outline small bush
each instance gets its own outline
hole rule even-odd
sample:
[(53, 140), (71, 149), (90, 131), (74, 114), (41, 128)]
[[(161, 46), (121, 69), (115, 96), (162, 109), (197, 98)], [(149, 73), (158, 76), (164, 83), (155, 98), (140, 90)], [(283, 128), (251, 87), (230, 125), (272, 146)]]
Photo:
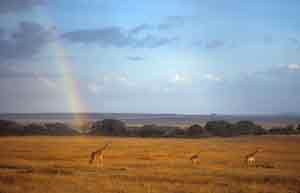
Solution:
[(288, 135), (295, 134), (298, 132), (294, 129), (294, 125), (288, 125), (285, 127), (274, 127), (269, 130), (270, 135), (271, 134), (280, 135)]
[(204, 134), (205, 133), (205, 129), (201, 126), (197, 124), (195, 124), (191, 126), (186, 130), (186, 135), (189, 136), (199, 136)]
[(92, 124), (92, 126), (90, 134), (94, 134), (99, 135), (97, 134), (106, 135), (114, 135), (119, 136), (126, 135), (127, 133), (127, 129), (125, 123), (119, 120), (113, 119), (105, 119), (102, 121), (98, 121)]
[(163, 137), (172, 137), (183, 136), (185, 135), (185, 131), (183, 129), (176, 127), (164, 127), (165, 133), (164, 131)]
[(245, 120), (247, 121), (240, 121), (235, 124), (235, 132), (237, 132), (237, 134), (244, 135), (260, 135), (267, 134), (267, 131), (263, 128), (260, 126), (255, 124), (255, 123)]
[(144, 137), (156, 137), (163, 136), (163, 135), (166, 131), (166, 130), (157, 126), (157, 125), (152, 124), (150, 125), (145, 125), (139, 129), (137, 131), (139, 136)]
[(62, 123), (58, 123), (59, 122), (55, 123), (46, 123), (45, 126), (47, 129), (50, 135), (74, 135), (78, 134), (78, 132), (70, 127), (69, 125)]
[(299, 133), (300, 131), (300, 123), (299, 123), (296, 129)]
[(208, 132), (213, 135), (218, 136), (226, 137), (233, 136), (237, 135), (237, 131), (236, 133), (234, 125), (228, 122), (221, 120), (223, 121), (210, 121), (206, 123), (205, 128), (207, 131)]
[(37, 123), (30, 123), (24, 126), (24, 135), (45, 135), (49, 134), (49, 131), (45, 125)]
[(20, 124), (16, 122), (8, 120), (0, 120), (0, 136), (15, 135), (23, 135), (24, 131), (23, 125)]

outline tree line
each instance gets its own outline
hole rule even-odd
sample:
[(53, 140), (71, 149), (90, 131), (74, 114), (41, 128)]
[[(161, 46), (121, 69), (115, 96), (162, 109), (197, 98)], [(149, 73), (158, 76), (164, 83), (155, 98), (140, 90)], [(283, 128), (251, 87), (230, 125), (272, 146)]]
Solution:
[(288, 125), (279, 127), (273, 127), (269, 129), (263, 128), (262, 126), (258, 125), (251, 121), (240, 121), (233, 123), (224, 120), (212, 121), (208, 121), (203, 127), (199, 124), (194, 124), (186, 128), (184, 128), (173, 126), (164, 126), (151, 124), (140, 126), (127, 126), (124, 121), (113, 119), (104, 119), (104, 120), (92, 122), (85, 125), (84, 132), (75, 129), (64, 123), (31, 123), (23, 124), (9, 120), (0, 120), (0, 136), (9, 136), (13, 135), (17, 136), (30, 135), (63, 135), (67, 136), (72, 135), (93, 135), (116, 136), (148, 137), (188, 137), (192, 138), (217, 136), (222, 137), (231, 137), (245, 135), (285, 135), (300, 134), (300, 123), (297, 125)]

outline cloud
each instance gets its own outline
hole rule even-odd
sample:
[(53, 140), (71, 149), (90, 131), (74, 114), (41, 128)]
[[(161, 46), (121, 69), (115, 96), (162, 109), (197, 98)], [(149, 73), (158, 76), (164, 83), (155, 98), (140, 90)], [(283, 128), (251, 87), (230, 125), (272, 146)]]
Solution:
[(129, 34), (134, 35), (135, 35), (141, 32), (153, 29), (153, 27), (147, 24), (142, 24), (140, 25), (139, 25), (135, 27), (129, 31)]
[(36, 73), (35, 78), (39, 81), (41, 82), (49, 88), (55, 89), (56, 87), (57, 89), (57, 83), (53, 80), (49, 79), (49, 78), (42, 75)]
[(175, 37), (157, 37), (153, 35), (149, 35), (139, 40), (136, 40), (133, 45), (133, 47), (140, 48), (156, 48), (170, 44), (179, 40), (179, 38)]
[[(0, 82), (18, 82), (18, 88), (23, 87), (21, 86), (31, 89), (31, 87), (35, 87), (36, 91), (40, 89), (41, 90), (49, 89), (53, 90), (59, 88), (58, 82), (61, 77), (60, 75), (47, 73), (34, 71), (32, 70), (24, 70), (24, 67), (23, 69), (18, 66), (12, 65), (3, 65), (1, 66), (0, 67), (0, 77), (1, 81)], [(34, 82), (34, 86), (30, 84), (28, 85), (29, 82)], [(12, 87), (15, 88), (17, 87)], [(7, 87), (6, 90), (8, 89)]]
[(60, 74), (50, 73), (45, 73), (37, 72), (30, 70), (25, 70), (16, 65), (7, 64), (5, 65), (0, 66), (0, 77), (1, 79), (8, 78), (23, 78), (34, 79), (38, 77), (44, 77), (48, 79), (56, 79), (61, 77), (61, 75)]
[(300, 48), (300, 40), (296, 38), (290, 38), (287, 40), (291, 43), (295, 46), (297, 47), (295, 48)]
[(160, 31), (169, 30), (175, 28), (181, 27), (185, 24), (186, 18), (183, 16), (168, 16), (170, 17), (166, 17), (164, 22), (160, 23), (156, 25), (142, 24), (135, 27), (128, 32), (131, 34), (137, 34), (143, 32), (154, 30)]
[(208, 73), (203, 76), (204, 78), (204, 79), (212, 81), (222, 81), (223, 79), (223, 77), (221, 76), (209, 73)]
[(203, 42), (202, 40), (198, 40), (194, 42), (193, 45), (196, 46), (202, 46)]
[(286, 66), (288, 67), (287, 68), (290, 70), (300, 70), (300, 64), (290, 64)]
[(131, 43), (131, 38), (129, 37), (124, 33), (123, 33), (121, 28), (117, 27), (108, 27), (106, 28), (97, 29), (85, 30), (80, 30), (66, 33), (62, 35), (62, 37), (71, 41), (71, 42), (78, 43), (87, 43), (85, 44), (92, 43), (96, 43), (104, 47), (108, 46), (113, 45), (117, 47), (122, 47), (126, 46)]
[(264, 44), (268, 45), (273, 43), (273, 37), (270, 35), (265, 35), (263, 39)]
[(155, 48), (168, 45), (180, 39), (177, 37), (164, 37), (157, 35), (157, 31), (166, 30), (177, 27), (181, 27), (185, 22), (185, 18), (182, 16), (170, 16), (166, 18), (165, 22), (157, 25), (142, 24), (138, 25), (132, 29), (126, 30), (120, 27), (115, 26), (111, 26), (95, 29), (76, 30), (76, 31), (67, 32), (61, 35), (62, 38), (74, 43), (80, 43), (89, 44), (93, 43), (97, 44), (102, 47), (112, 46), (120, 48), (124, 47), (143, 48)]
[(29, 58), (39, 53), (44, 47), (48, 43), (52, 40), (53, 34), (51, 29), (46, 29), (39, 24), (32, 22), (20, 22), (18, 27), (15, 32), (8, 35), (8, 38), (0, 37), (0, 61), (5, 62), (11, 60), (20, 60)]
[(288, 40), (292, 43), (298, 45), (300, 42), (297, 38), (289, 38)]
[(5, 33), (4, 29), (0, 28), (0, 39), (4, 38), (5, 34)]
[(122, 96), (129, 92), (136, 90), (136, 88), (137, 84), (129, 79), (127, 75), (126, 74), (118, 73), (111, 73), (107, 74), (104, 74), (100, 75), (98, 79), (88, 82), (86, 87), (90, 93), (95, 94), (95, 95), (101, 93), (101, 96), (109, 96), (114, 97), (112, 96), (122, 95)]
[(185, 17), (181, 16), (171, 16), (167, 17), (165, 22), (158, 25), (157, 28), (159, 30), (167, 30), (178, 27), (182, 27), (185, 23)]
[[(300, 84), (299, 86), (300, 78), (300, 74), (299, 65), (291, 64), (285, 64), (283, 65), (272, 66), (264, 71), (256, 73), (254, 73), (250, 76), (240, 81), (236, 81), (236, 83), (241, 85), (233, 86), (240, 90), (239, 95), (243, 95), (249, 98), (250, 95), (254, 99), (263, 99), (259, 102), (264, 105), (266, 100), (271, 102), (266, 103), (270, 111), (274, 111), (280, 112), (285, 111), (287, 112), (294, 111), (299, 108)], [(253, 107), (259, 107), (254, 104), (258, 102), (253, 102)], [(276, 103), (276, 101), (281, 101), (281, 103)], [(266, 109), (267, 107), (262, 108)]]
[(179, 73), (175, 73), (171, 79), (170, 80), (171, 83), (186, 83), (191, 82), (191, 78), (185, 74)]
[(206, 48), (210, 49), (214, 49), (222, 47), (225, 45), (225, 42), (220, 40), (214, 40), (207, 42), (205, 46)]
[(48, 73), (38, 72), (31, 70), (23, 70), (25, 69), (18, 67), (20, 66), (12, 65), (3, 65), (1, 66), (0, 67), (0, 79), (5, 80), (32, 80), (38, 83), (42, 83), (42, 85), (52, 89), (58, 88), (58, 86), (56, 80), (62, 77), (58, 74), (54, 74)]
[(203, 41), (201, 41), (203, 40), (197, 40), (193, 41), (191, 45), (194, 46), (198, 47), (202, 47), (202, 46), (206, 48), (207, 49), (215, 49), (220, 48), (225, 46), (225, 42), (220, 40)]
[(145, 59), (143, 57), (137, 56), (128, 56), (127, 59), (131, 61), (142, 61)]
[(185, 81), (186, 80), (185, 77), (179, 74), (175, 74), (174, 81), (177, 82)]
[(0, 13), (4, 13), (15, 12), (29, 10), (37, 6), (45, 5), (47, 2), (47, 0), (1, 0), (0, 3)]
[(129, 79), (127, 75), (120, 75), (114, 78), (118, 81), (117, 82), (128, 87), (132, 87), (136, 86), (136, 83), (130, 80)]
[(141, 37), (136, 34), (149, 27), (143, 26), (139, 26), (127, 31), (119, 27), (108, 27), (96, 29), (84, 30), (80, 30), (64, 33), (61, 37), (74, 43), (81, 43), (90, 44), (92, 43), (97, 44), (102, 47), (106, 47), (111, 46), (120, 48), (124, 47), (143, 48), (155, 48), (163, 46), (174, 42), (179, 39), (176, 37), (160, 37), (152, 34), (148, 34)]
[(263, 71), (255, 72), (249, 75), (248, 77), (255, 77), (265, 81), (277, 81), (282, 83), (284, 82), (288, 84), (293, 84), (299, 82), (300, 78), (299, 74), (300, 70), (300, 64), (294, 63), (290, 64), (284, 64), (273, 66), (270, 67)]
[(135, 85), (134, 82), (131, 81), (126, 74), (118, 73), (109, 73), (111, 74), (106, 74), (100, 75), (100, 78), (98, 80), (94, 81), (93, 82), (94, 85), (101, 85), (102, 87), (106, 86), (119, 85), (125, 85), (129, 86), (131, 85)]
[(87, 86), (89, 91), (95, 94), (99, 93), (102, 89), (103, 87), (103, 86), (96, 82), (92, 82), (87, 85), (89, 86)]

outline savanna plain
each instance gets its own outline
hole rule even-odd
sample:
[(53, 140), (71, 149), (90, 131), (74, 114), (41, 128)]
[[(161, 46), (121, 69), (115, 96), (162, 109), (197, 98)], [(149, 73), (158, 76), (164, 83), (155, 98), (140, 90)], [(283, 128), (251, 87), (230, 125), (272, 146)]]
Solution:
[[(67, 137), (32, 136), (28, 137), (0, 137), (0, 193), (120, 193), (199, 193), (203, 192), (214, 193), (258, 193), (300, 193), (300, 136), (254, 136), (226, 138), (181, 139), (169, 138), (140, 138), (79, 136)], [(104, 168), (99, 168), (94, 164), (89, 164), (89, 159), (91, 152), (102, 147), (106, 142), (111, 142), (111, 146), (106, 149), (104, 156)], [(256, 166), (247, 166), (244, 161), (244, 156), (258, 148), (263, 150), (256, 155)], [(192, 154), (199, 154), (199, 162), (195, 165), (189, 159)]]

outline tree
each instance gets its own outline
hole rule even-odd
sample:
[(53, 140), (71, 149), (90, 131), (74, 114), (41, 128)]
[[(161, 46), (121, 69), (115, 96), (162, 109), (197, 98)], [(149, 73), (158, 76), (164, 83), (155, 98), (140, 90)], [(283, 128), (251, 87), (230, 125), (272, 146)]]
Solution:
[(272, 134), (283, 135), (296, 134), (296, 130), (294, 129), (294, 125), (290, 124), (292, 125), (288, 125), (284, 127), (274, 127), (269, 130), (269, 133)]
[(0, 136), (18, 135), (23, 135), (24, 131), (23, 125), (20, 124), (16, 122), (8, 120), (0, 120)]
[(144, 137), (156, 137), (163, 136), (166, 130), (157, 126), (157, 125), (152, 124), (150, 125), (145, 125), (139, 129), (138, 130), (138, 135)]
[(223, 120), (219, 121), (210, 121), (206, 123), (205, 127), (206, 131), (213, 135), (217, 136), (221, 136), (226, 137), (233, 136), (237, 135), (237, 132), (234, 130), (236, 130), (233, 124), (230, 123)]
[(238, 134), (243, 135), (247, 135), (251, 134), (260, 135), (265, 134), (268, 132), (265, 129), (258, 125), (257, 125), (251, 121), (245, 120), (244, 121), (240, 121), (235, 124), (235, 130), (237, 133)]
[(91, 130), (90, 134), (94, 134), (99, 135), (97, 134), (104, 135), (115, 135), (119, 136), (124, 135), (127, 133), (127, 128), (124, 122), (114, 119), (105, 119), (102, 121), (97, 121), (91, 125)]
[(201, 135), (205, 133), (205, 129), (201, 126), (197, 124), (195, 124), (191, 126), (186, 130), (186, 135), (191, 136), (197, 136)]
[(296, 129), (297, 129), (298, 132), (300, 132), (300, 123), (299, 123)]

